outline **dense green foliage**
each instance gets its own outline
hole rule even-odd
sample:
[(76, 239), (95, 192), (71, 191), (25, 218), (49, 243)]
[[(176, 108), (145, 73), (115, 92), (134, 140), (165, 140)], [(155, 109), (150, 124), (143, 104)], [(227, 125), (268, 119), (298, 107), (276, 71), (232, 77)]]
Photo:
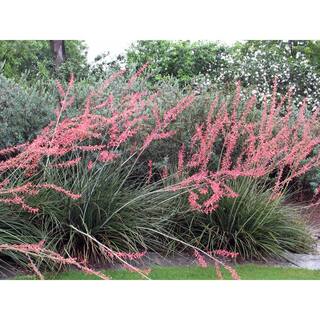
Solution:
[(151, 79), (155, 81), (170, 77), (176, 78), (182, 87), (188, 85), (201, 91), (207, 88), (216, 88), (226, 90), (234, 88), (234, 82), (241, 80), (242, 86), (251, 88), (257, 95), (261, 102), (264, 95), (271, 96), (273, 77), (278, 76), (281, 82), (280, 93), (285, 93), (291, 85), (294, 89), (295, 97), (297, 103), (304, 97), (308, 96), (309, 107), (320, 103), (320, 81), (318, 52), (319, 42), (313, 41), (256, 41), (238, 42), (231, 46), (215, 42), (199, 42), (158, 40), (160, 41), (137, 41), (127, 52), (127, 64), (140, 66), (148, 62), (155, 76)]
[(61, 66), (59, 71), (57, 73), (54, 69), (53, 59), (50, 47), (49, 41), (39, 40), (26, 40), (22, 41), (16, 40), (10, 41), (0, 41), (0, 66), (2, 63), (2, 72), (5, 77), (19, 80), (23, 74), (30, 81), (34, 82), (40, 78), (44, 79), (57, 78), (65, 79), (69, 77), (70, 73), (75, 73), (78, 78), (85, 78), (89, 70), (89, 67), (86, 58), (86, 47), (83, 41), (69, 40), (65, 40), (66, 58), (65, 63)]
[(11, 146), (16, 144), (23, 143), (28, 140), (34, 138), (37, 133), (49, 122), (52, 117), (52, 112), (56, 103), (56, 93), (48, 92), (44, 92), (39, 86), (35, 85), (32, 87), (23, 86), (16, 83), (12, 80), (7, 78), (0, 74), (0, 120), (1, 124), (0, 131), (0, 148)]
[(193, 245), (204, 249), (208, 248), (213, 251), (216, 247), (239, 253), (242, 258), (249, 259), (262, 259), (270, 257), (280, 257), (286, 251), (305, 253), (309, 252), (313, 241), (310, 233), (299, 216), (298, 208), (284, 203), (285, 201), (284, 197), (280, 197), (274, 200), (271, 199), (271, 192), (263, 186), (259, 185), (259, 182), (249, 179), (241, 179), (231, 182), (231, 188), (240, 195), (234, 199), (228, 198), (224, 198), (220, 201), (219, 206), (213, 214), (205, 215), (200, 215), (193, 212), (186, 213), (174, 216), (171, 227), (175, 225), (175, 233), (177, 238), (188, 239), (188, 243), (192, 243)]
[(220, 58), (221, 54), (228, 50), (226, 46), (213, 42), (170, 41), (164, 40), (156, 41), (139, 41), (130, 48), (127, 53), (127, 62), (129, 65), (134, 64), (140, 66), (145, 63), (149, 63), (154, 75), (154, 80), (160, 80), (167, 77), (173, 77), (177, 79), (182, 86), (193, 83), (192, 82), (196, 76), (209, 74), (217, 76), (219, 69), (223, 68)]
[[(201, 42), (156, 40), (158, 41), (139, 41), (133, 44), (127, 51), (127, 65), (139, 67), (145, 63), (149, 63), (151, 74), (149, 78), (153, 84), (166, 79), (175, 80), (182, 89), (186, 91), (186, 86), (193, 89), (197, 92), (201, 92), (216, 90), (223, 91), (225, 95), (233, 92), (235, 82), (240, 80), (243, 87), (247, 89), (247, 95), (254, 93), (261, 104), (265, 96), (270, 97), (272, 93), (272, 85), (274, 78), (278, 77), (280, 83), (279, 94), (285, 94), (289, 88), (293, 88), (293, 101), (297, 110), (302, 100), (307, 97), (308, 108), (313, 111), (320, 102), (320, 41), (293, 40), (283, 41), (278, 40), (264, 41), (248, 41), (238, 42), (228, 46), (217, 42)], [(320, 184), (319, 170), (313, 170), (301, 182), (302, 188), (315, 190)]]

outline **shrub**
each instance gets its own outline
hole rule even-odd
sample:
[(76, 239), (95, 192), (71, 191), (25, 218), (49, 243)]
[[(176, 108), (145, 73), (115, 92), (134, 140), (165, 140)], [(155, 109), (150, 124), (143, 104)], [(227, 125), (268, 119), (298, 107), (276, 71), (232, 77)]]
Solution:
[(169, 77), (174, 77), (181, 86), (183, 87), (192, 83), (194, 77), (199, 75), (216, 74), (223, 64), (220, 58), (220, 54), (228, 51), (228, 48), (219, 43), (204, 41), (191, 42), (189, 41), (172, 41), (162, 40), (152, 41), (149, 40), (145, 41), (138, 41), (128, 49), (126, 58), (128, 66), (137, 64), (139, 66), (149, 62), (153, 74), (150, 79), (153, 82), (160, 81)]
[[(0, 154), (5, 158), (0, 164), (0, 204), (13, 208), (25, 216), (43, 233), (50, 242), (35, 246), (37, 253), (49, 249), (48, 258), (52, 257), (53, 247), (60, 252), (83, 259), (103, 260), (111, 258), (132, 257), (132, 251), (157, 248), (163, 239), (157, 236), (163, 230), (170, 230), (171, 216), (183, 212), (192, 211), (206, 219), (213, 219), (220, 204), (240, 197), (233, 182), (249, 177), (258, 181), (269, 181), (272, 191), (268, 198), (280, 199), (288, 186), (294, 179), (319, 166), (320, 156), (310, 153), (319, 143), (319, 136), (314, 128), (319, 113), (309, 114), (304, 102), (297, 114), (293, 112), (290, 91), (278, 101), (276, 78), (271, 99), (266, 98), (260, 113), (253, 112), (257, 98), (253, 97), (243, 104), (239, 85), (231, 102), (216, 98), (212, 101), (207, 100), (208, 96), (180, 95), (167, 104), (158, 97), (160, 93), (143, 90), (136, 80), (147, 66), (131, 76), (128, 81), (121, 80), (124, 71), (120, 70), (105, 81), (96, 90), (90, 90), (81, 109), (74, 95), (74, 77), (70, 79), (67, 88), (57, 81), (60, 100), (55, 112), (55, 118), (29, 143), (1, 150)], [(193, 103), (207, 104), (207, 110), (196, 110), (198, 123), (194, 123), (188, 128), (190, 116), (180, 117), (191, 109)], [(170, 158), (163, 158), (151, 145), (162, 144), (161, 152), (176, 137), (180, 138), (170, 152)], [(251, 249), (254, 256), (259, 249), (261, 257), (278, 251), (265, 242), (264, 246)], [(288, 230), (270, 235), (283, 237), (275, 240), (284, 250), (291, 249), (284, 234)], [(289, 236), (298, 243), (299, 235), (305, 236), (308, 244), (308, 234), (298, 229)], [(20, 253), (26, 253), (25, 247), (7, 247), (15, 249)], [(191, 223), (190, 234), (198, 232)], [(187, 240), (192, 241), (193, 237), (183, 233)], [(112, 92), (112, 82), (119, 84)], [(267, 219), (269, 210), (265, 209), (264, 219)], [(293, 223), (283, 218), (293, 229)], [(59, 254), (58, 262), (65, 263)], [(70, 108), (76, 101), (76, 108)], [(261, 200), (266, 204), (266, 196)], [(186, 209), (186, 196), (189, 205)], [(169, 234), (166, 239), (174, 238)]]
[[(127, 181), (132, 181), (140, 155), (155, 140), (167, 138), (173, 135), (174, 131), (170, 130), (170, 124), (192, 102), (192, 97), (186, 97), (174, 107), (166, 112), (153, 129), (153, 123), (145, 109), (152, 101), (153, 97), (142, 92), (127, 92), (137, 75), (133, 75), (125, 90), (113, 100), (110, 94), (103, 100), (100, 91), (105, 89), (122, 71), (103, 83), (99, 90), (90, 93), (83, 109), (71, 113), (66, 111), (74, 101), (72, 94), (73, 77), (66, 90), (58, 81), (58, 90), (61, 96), (60, 105), (56, 110), (56, 120), (43, 129), (31, 143), (1, 150), (1, 154), (7, 158), (0, 163), (3, 180), (0, 185), (1, 203), (21, 209), (24, 214), (35, 215), (28, 220), (46, 235), (46, 246), (52, 250), (52, 246), (58, 250), (65, 251), (78, 257), (97, 261), (106, 259), (105, 250), (125, 250), (129, 251), (141, 249), (151, 248), (153, 240), (149, 242), (146, 234), (140, 227), (146, 225), (155, 225), (157, 220), (153, 217), (162, 212), (165, 205), (155, 207), (155, 203), (166, 202), (161, 196), (159, 202), (155, 202), (156, 196), (148, 200), (149, 186), (139, 186), (139, 179), (131, 186)], [(144, 136), (135, 149), (128, 147), (138, 132)], [(148, 130), (143, 130), (142, 124), (145, 120), (150, 122), (147, 126)], [(147, 217), (152, 208), (154, 212), (152, 218)], [(90, 103), (95, 99), (95, 105)], [(143, 205), (139, 203), (143, 199)]]
[(215, 80), (223, 86), (229, 83), (231, 78), (233, 81), (240, 80), (243, 86), (251, 89), (257, 95), (258, 101), (262, 102), (265, 95), (272, 97), (272, 79), (277, 76), (281, 82), (281, 86), (278, 90), (278, 94), (285, 94), (288, 87), (293, 87), (293, 95), (294, 104), (298, 104), (306, 97), (308, 97), (308, 107), (311, 109), (319, 104), (320, 100), (319, 92), (320, 82), (320, 77), (316, 67), (312, 65), (310, 61), (304, 53), (300, 51), (296, 55), (292, 55), (289, 45), (286, 41), (250, 41), (242, 45), (235, 46), (231, 53), (222, 54), (221, 59), (226, 65)]
[(75, 165), (71, 169), (58, 170), (50, 170), (47, 175), (47, 181), (63, 187), (66, 190), (72, 186), (72, 191), (81, 193), (81, 198), (76, 201), (68, 198), (61, 199), (61, 195), (50, 189), (43, 190), (29, 201), (31, 206), (41, 208), (41, 212), (32, 219), (32, 223), (37, 225), (48, 238), (58, 251), (65, 250), (72, 256), (85, 258), (92, 262), (107, 262), (108, 258), (101, 254), (101, 246), (81, 233), (88, 234), (100, 242), (117, 252), (142, 252), (146, 250), (164, 251), (163, 245), (153, 235), (148, 232), (146, 228), (156, 228), (161, 231), (162, 226), (161, 222), (166, 213), (172, 210), (171, 192), (162, 192), (157, 183), (147, 184), (141, 178), (134, 176), (138, 166), (128, 160), (128, 165), (124, 165), (122, 161), (116, 161), (104, 164), (95, 163), (91, 172), (87, 170), (88, 161), (84, 161)]
[(247, 41), (228, 46), (215, 42), (204, 42), (149, 40), (147, 41), (139, 41), (132, 45), (127, 52), (127, 62), (129, 66), (136, 64), (140, 66), (149, 61), (153, 74), (149, 79), (154, 82), (174, 77), (181, 87), (190, 86), (201, 92), (209, 88), (229, 93), (234, 90), (234, 83), (240, 80), (243, 87), (248, 89), (250, 95), (253, 90), (261, 104), (265, 95), (272, 96), (272, 80), (277, 76), (281, 81), (281, 86), (278, 94), (285, 94), (288, 87), (293, 87), (295, 103), (299, 103), (304, 97), (308, 96), (308, 105), (310, 109), (320, 103), (319, 89), (320, 85), (319, 64), (316, 54), (319, 43), (314, 41)]
[(0, 74), (0, 119), (1, 123), (0, 132), (0, 148), (11, 146), (24, 142), (35, 137), (38, 132), (46, 125), (47, 125), (52, 117), (52, 112), (56, 102), (56, 96), (48, 93), (39, 92), (37, 89), (23, 88)]
[(244, 259), (252, 259), (283, 258), (284, 253), (288, 251), (296, 253), (308, 253), (312, 251), (313, 247), (313, 240), (310, 231), (302, 220), (299, 214), (301, 208), (287, 204), (284, 194), (272, 200), (272, 191), (253, 179), (244, 178), (230, 182), (230, 186), (239, 196), (235, 198), (223, 198), (219, 203), (219, 207), (212, 213), (208, 215), (192, 212), (186, 213), (172, 217), (172, 222), (176, 227), (175, 233), (177, 237), (181, 238), (197, 247), (210, 251), (220, 249), (236, 252)]

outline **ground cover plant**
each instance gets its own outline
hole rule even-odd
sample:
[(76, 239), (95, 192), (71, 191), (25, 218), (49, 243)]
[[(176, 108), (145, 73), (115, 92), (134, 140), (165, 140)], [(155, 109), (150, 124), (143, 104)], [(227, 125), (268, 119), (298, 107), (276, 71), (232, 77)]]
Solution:
[[(121, 261), (124, 267), (134, 271), (147, 278), (151, 270), (141, 270), (130, 264), (130, 260), (138, 259), (150, 251), (165, 253), (189, 249), (201, 267), (207, 267), (207, 260), (214, 260), (217, 277), (222, 277), (220, 266), (228, 271), (233, 279), (240, 278), (236, 271), (218, 257), (224, 254), (238, 254), (245, 258), (281, 257), (285, 250), (302, 253), (312, 251), (312, 239), (306, 227), (283, 201), (284, 196), (298, 178), (319, 167), (320, 157), (317, 151), (320, 139), (317, 129), (318, 109), (313, 112), (307, 110), (306, 100), (299, 106), (292, 104), (292, 92), (290, 88), (286, 95), (279, 97), (275, 77), (271, 99), (265, 98), (261, 109), (256, 108), (256, 97), (252, 96), (248, 101), (242, 101), (240, 83), (230, 101), (218, 96), (213, 98), (184, 93), (172, 103), (165, 104), (160, 91), (150, 91), (140, 86), (138, 80), (148, 66), (144, 66), (121, 83), (116, 92), (110, 90), (112, 83), (124, 78), (125, 71), (121, 70), (113, 74), (97, 88), (90, 90), (83, 105), (73, 105), (77, 102), (73, 75), (66, 88), (57, 81), (57, 90), (60, 96), (54, 119), (32, 141), (0, 150), (0, 176), (0, 251), (3, 264), (12, 261), (30, 269), (40, 277), (45, 269), (72, 265), (88, 273), (105, 276), (89, 267), (92, 262)], [(202, 107), (193, 123), (183, 121), (186, 113), (199, 103)], [(162, 152), (168, 145), (171, 151), (165, 157)], [(25, 224), (30, 232), (21, 231)]]

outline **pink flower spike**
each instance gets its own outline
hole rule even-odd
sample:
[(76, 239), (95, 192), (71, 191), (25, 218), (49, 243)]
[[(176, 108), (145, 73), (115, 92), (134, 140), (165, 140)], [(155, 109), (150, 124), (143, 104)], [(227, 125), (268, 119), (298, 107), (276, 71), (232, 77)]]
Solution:
[(196, 259), (199, 266), (203, 268), (207, 268), (208, 266), (204, 258), (198, 251), (194, 249), (194, 255)]
[(131, 88), (133, 84), (136, 80), (144, 71), (147, 67), (148, 67), (149, 63), (146, 63), (129, 79), (128, 84), (128, 88)]
[(119, 154), (107, 151), (101, 151), (99, 155), (98, 160), (102, 162), (110, 162), (119, 157), (121, 155)]
[(93, 161), (91, 160), (89, 160), (87, 167), (88, 171), (90, 172), (92, 170), (93, 166)]
[(58, 192), (65, 194), (68, 197), (75, 200), (80, 198), (82, 196), (79, 194), (75, 194), (63, 188), (53, 184), (41, 184), (37, 186), (40, 189), (51, 189)]
[(180, 149), (178, 155), (178, 173), (179, 175), (183, 172), (184, 166), (185, 148), (185, 145), (183, 144)]
[(153, 172), (152, 171), (152, 160), (149, 160), (148, 163), (148, 168), (149, 168), (148, 172), (148, 176), (147, 183), (151, 183), (149, 182), (151, 181)]

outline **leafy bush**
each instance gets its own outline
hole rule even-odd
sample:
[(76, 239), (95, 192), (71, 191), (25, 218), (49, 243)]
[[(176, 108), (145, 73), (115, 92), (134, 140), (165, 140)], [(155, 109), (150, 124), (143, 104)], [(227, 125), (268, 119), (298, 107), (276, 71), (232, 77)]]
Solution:
[(191, 84), (195, 76), (201, 75), (214, 74), (217, 76), (219, 69), (223, 67), (220, 60), (220, 54), (228, 50), (227, 47), (217, 43), (201, 41), (196, 42), (186, 41), (169, 41), (165, 40), (151, 41), (138, 41), (129, 48), (126, 59), (129, 66), (136, 65), (140, 68), (144, 63), (149, 63), (152, 73), (151, 80), (158, 81), (172, 77), (176, 78), (180, 85), (183, 87)]
[(287, 42), (251, 41), (250, 42), (240, 45), (234, 47), (231, 53), (222, 54), (221, 58), (226, 65), (216, 78), (212, 79), (223, 84), (227, 84), (231, 80), (235, 81), (240, 80), (244, 87), (249, 87), (254, 91), (258, 98), (258, 100), (262, 102), (264, 96), (271, 97), (272, 93), (272, 79), (277, 76), (281, 84), (278, 94), (285, 94), (287, 88), (293, 87), (293, 101), (296, 105), (301, 102), (303, 98), (308, 97), (308, 104), (310, 109), (319, 104), (320, 100), (319, 92), (320, 82), (320, 76), (316, 67), (315, 68), (304, 53), (300, 51), (293, 55)]
[(47, 125), (52, 117), (52, 111), (55, 106), (57, 96), (48, 92), (44, 93), (38, 88), (24, 88), (0, 74), (0, 119), (1, 123), (0, 134), (0, 148), (26, 142), (28, 140), (34, 138), (39, 131), (46, 125)]

